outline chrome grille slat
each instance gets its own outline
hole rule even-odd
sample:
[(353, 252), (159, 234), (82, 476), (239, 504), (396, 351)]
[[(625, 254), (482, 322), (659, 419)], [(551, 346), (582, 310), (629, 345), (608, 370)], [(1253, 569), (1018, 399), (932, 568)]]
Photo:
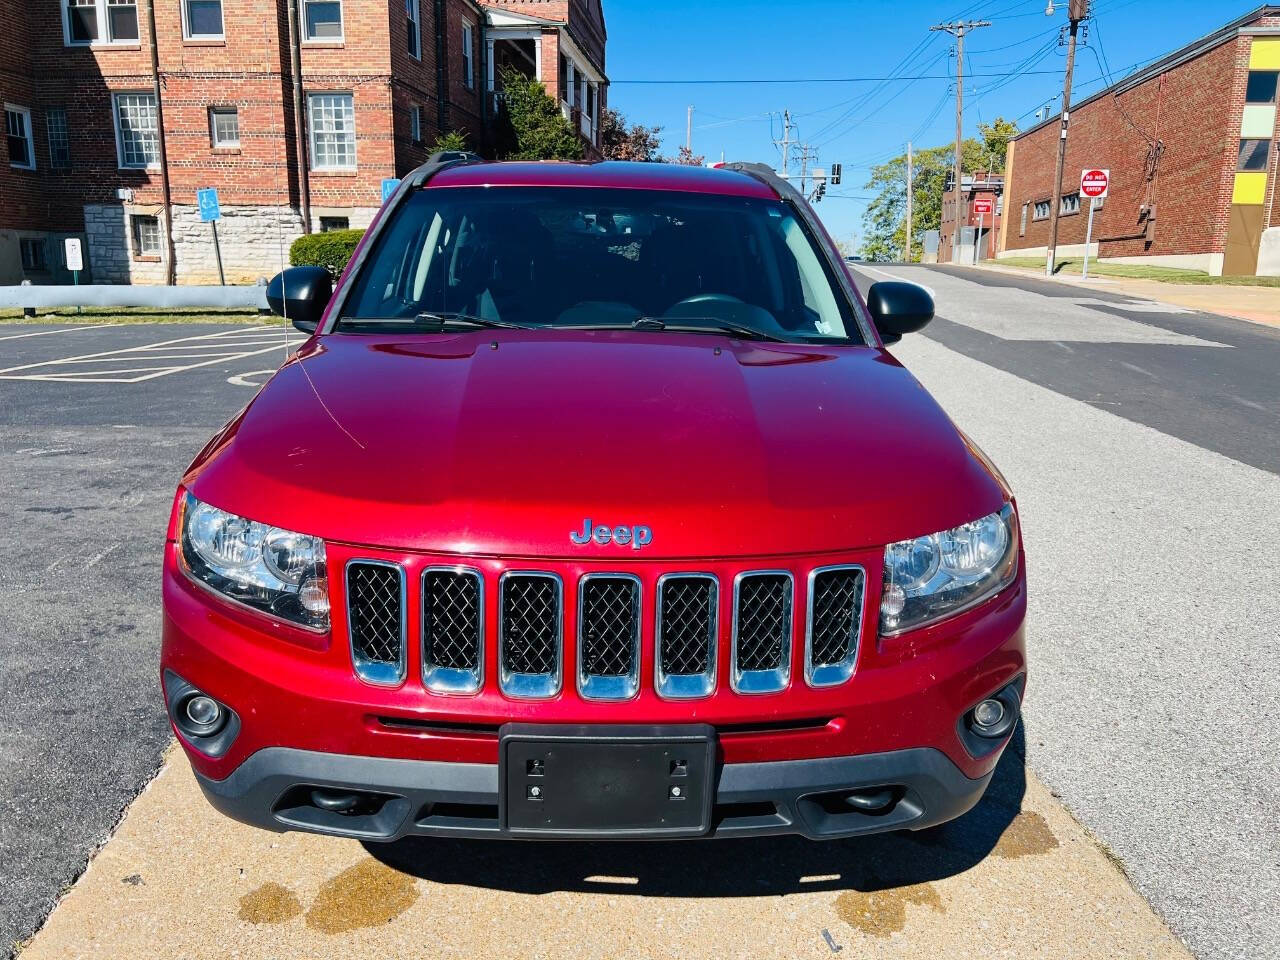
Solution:
[(656, 611), (656, 681), (658, 694), (673, 699), (684, 699), (708, 696), (715, 690), (716, 646), (718, 630), (718, 581), (709, 574), (669, 574), (659, 578)]
[(372, 683), (392, 685), (404, 680), (406, 666), (405, 585), (405, 571), (398, 564), (362, 559), (349, 561), (345, 571), (345, 585), (348, 625), (354, 669), (361, 678)]
[(852, 675), (856, 661), (864, 606), (866, 578), (863, 567), (856, 565), (816, 568), (809, 573), (806, 627), (806, 679), (811, 686), (829, 686), (844, 682)]
[(484, 626), (483, 577), (479, 571), (463, 567), (432, 567), (423, 572), (422, 604), (423, 684), (433, 692), (448, 694), (469, 694), (478, 692), (483, 684), (483, 644)]
[(563, 587), (559, 577), (550, 573), (509, 571), (500, 580), (499, 631), (500, 683), (504, 692), (516, 697), (549, 697), (559, 692), (561, 677), (563, 618)]
[(731, 647), (731, 678), (734, 691), (745, 694), (775, 692), (786, 688), (790, 677), (790, 659), (793, 613), (794, 580), (790, 572), (782, 570), (741, 572), (735, 579), (734, 617)]
[(631, 574), (588, 574), (579, 581), (578, 641), (579, 688), (584, 698), (600, 700), (622, 700), (631, 698), (638, 692), (641, 624), (641, 588), (639, 579)]

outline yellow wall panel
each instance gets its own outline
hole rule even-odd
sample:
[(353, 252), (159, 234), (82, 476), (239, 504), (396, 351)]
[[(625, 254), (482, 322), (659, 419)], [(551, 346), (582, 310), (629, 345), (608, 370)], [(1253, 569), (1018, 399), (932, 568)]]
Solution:
[(1235, 175), (1232, 203), (1239, 205), (1260, 205), (1264, 203), (1267, 174), (1263, 172), (1243, 172)]
[(1255, 70), (1280, 70), (1280, 38), (1260, 37), (1254, 37), (1252, 41), (1249, 68)]

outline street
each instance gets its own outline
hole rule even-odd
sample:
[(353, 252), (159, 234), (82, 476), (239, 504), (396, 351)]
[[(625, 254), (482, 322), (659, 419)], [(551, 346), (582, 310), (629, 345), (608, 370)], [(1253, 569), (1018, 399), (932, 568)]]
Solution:
[[(891, 350), (1003, 469), (1020, 501), (1030, 570), (1029, 655), (1032, 672), (1023, 726), (986, 799), (966, 818), (931, 833), (816, 845), (792, 839), (633, 847), (410, 842), (392, 848), (253, 831), (215, 816), (200, 799), (181, 753), (172, 753), (157, 683), (160, 548), (170, 499), (182, 469), (217, 427), (245, 403), (287, 350), (282, 329), (150, 325), (115, 328), (0, 326), (0, 454), (7, 466), (3, 522), (17, 534), (0, 541), (4, 767), (0, 781), (0, 943), (25, 942), (163, 763), (163, 769), (23, 956), (170, 956), (243, 949), (247, 955), (328, 954), (357, 943), (386, 955), (579, 955), (904, 956), (927, 950), (942, 955), (1185, 956), (1173, 933), (1202, 958), (1277, 956), (1274, 931), (1280, 919), (1280, 708), (1274, 652), (1280, 561), (1271, 545), (1280, 512), (1280, 330), (990, 271), (861, 265), (862, 286), (892, 277), (924, 283), (937, 297), (938, 320)], [(499, 934), (491, 924), (497, 915), (521, 916)]]

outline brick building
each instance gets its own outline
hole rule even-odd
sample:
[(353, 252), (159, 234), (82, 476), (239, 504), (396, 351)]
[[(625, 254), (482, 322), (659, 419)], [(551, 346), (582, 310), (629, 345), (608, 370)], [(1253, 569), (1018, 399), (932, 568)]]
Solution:
[[(1110, 195), (1096, 211), (1091, 253), (1103, 259), (1205, 270), (1212, 275), (1280, 274), (1280, 203), (1276, 195), (1280, 129), (1277, 123), (1277, 79), (1280, 75), (1280, 5), (1263, 6), (1078, 103), (1072, 108), (1059, 221), (1059, 253), (1078, 257), (1084, 250), (1088, 205), (1078, 194), (1080, 171), (1088, 166), (1111, 169)], [(1046, 255), (1060, 119), (1053, 118), (1017, 136), (1009, 145), (1004, 222), (1001, 229), (1000, 255)]]
[(222, 216), (218, 227), (227, 282), (245, 282), (276, 271), (292, 240), (305, 231), (366, 226), (380, 204), (382, 179), (401, 176), (426, 159), (439, 134), (458, 129), (482, 153), (491, 147), (503, 63), (540, 78), (581, 132), (588, 154), (598, 154), (599, 116), (605, 101), (605, 26), (598, 0), (0, 0), (0, 102), (4, 102), (7, 154), (0, 154), (0, 284), (68, 282), (61, 239), (83, 236), (88, 276), (81, 281), (164, 283), (172, 266), (177, 282), (217, 282), (217, 269), (210, 229), (198, 216), (196, 190), (217, 187)]
[[(970, 175), (963, 175), (960, 196), (960, 234), (953, 249), (953, 237), (955, 233), (956, 195), (954, 189), (944, 190), (942, 203), (937, 262), (974, 263), (977, 246), (976, 260), (995, 258), (1002, 213), (1004, 178), (989, 171), (980, 171)], [(991, 207), (988, 212), (980, 212), (976, 207)], [(948, 183), (955, 178), (949, 176)]]

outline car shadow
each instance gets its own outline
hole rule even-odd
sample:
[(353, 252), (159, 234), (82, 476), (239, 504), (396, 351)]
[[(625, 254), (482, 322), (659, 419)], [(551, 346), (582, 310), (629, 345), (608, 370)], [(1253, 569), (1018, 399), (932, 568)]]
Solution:
[(951, 877), (982, 862), (1020, 811), (1026, 785), (1024, 732), (1020, 722), (983, 799), (973, 810), (953, 822), (921, 832), (905, 831), (844, 840), (816, 842), (793, 836), (677, 842), (526, 842), (409, 838), (391, 844), (365, 843), (366, 852), (384, 864), (405, 873), (441, 884), (462, 885), (526, 894), (572, 891), (663, 897), (733, 897), (848, 890), (871, 892)]

